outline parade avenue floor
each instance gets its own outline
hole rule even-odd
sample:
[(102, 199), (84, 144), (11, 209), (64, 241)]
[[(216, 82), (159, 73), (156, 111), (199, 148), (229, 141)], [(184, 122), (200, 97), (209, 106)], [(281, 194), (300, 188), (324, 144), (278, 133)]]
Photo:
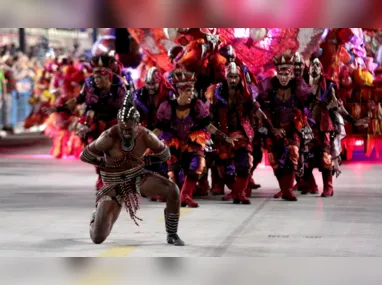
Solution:
[[(342, 174), (335, 182), (336, 193), (332, 198), (322, 198), (317, 195), (298, 195), (299, 202), (288, 202), (271, 198), (276, 191), (276, 185), (271, 169), (262, 167), (255, 172), (256, 182), (263, 186), (252, 193), (252, 205), (234, 205), (229, 202), (220, 201), (221, 197), (207, 197), (199, 199), (201, 207), (196, 209), (182, 208), (179, 235), (188, 245), (184, 247), (176, 247), (165, 244), (166, 239), (163, 215), (164, 203), (147, 201), (143, 197), (138, 216), (144, 220), (136, 227), (124, 210), (108, 238), (102, 245), (94, 245), (89, 238), (89, 220), (94, 207), (94, 187), (96, 176), (92, 167), (75, 160), (55, 160), (44, 154), (48, 153), (50, 147), (46, 144), (36, 147), (16, 148), (13, 143), (0, 149), (0, 230), (0, 257), (111, 256), (147, 257), (156, 256), (212, 257), (267, 256), (309, 257), (322, 256), (382, 256), (382, 225), (380, 221), (382, 214), (382, 165), (356, 162), (344, 165)], [(318, 172), (314, 172), (321, 191), (322, 184)]]

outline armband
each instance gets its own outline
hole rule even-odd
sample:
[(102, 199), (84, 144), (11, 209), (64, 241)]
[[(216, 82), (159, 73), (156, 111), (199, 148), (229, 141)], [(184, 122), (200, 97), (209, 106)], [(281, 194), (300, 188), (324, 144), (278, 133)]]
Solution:
[(154, 164), (162, 163), (168, 161), (171, 157), (170, 151), (168, 147), (166, 146), (160, 153), (145, 155), (144, 157), (145, 165), (148, 166)]
[(88, 163), (93, 165), (98, 166), (102, 163), (102, 159), (96, 154), (91, 151), (90, 150), (88, 145), (82, 152), (80, 157), (82, 162)]

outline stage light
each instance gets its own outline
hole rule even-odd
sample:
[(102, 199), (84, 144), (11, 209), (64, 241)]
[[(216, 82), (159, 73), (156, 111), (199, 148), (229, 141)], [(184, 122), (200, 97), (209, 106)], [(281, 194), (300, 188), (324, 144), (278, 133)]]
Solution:
[(141, 75), (139, 71), (136, 69), (128, 68), (127, 71), (130, 72), (131, 76), (131, 78), (135, 81), (139, 79)]
[(364, 145), (364, 141), (362, 140), (356, 140), (355, 144), (356, 146), (360, 146)]

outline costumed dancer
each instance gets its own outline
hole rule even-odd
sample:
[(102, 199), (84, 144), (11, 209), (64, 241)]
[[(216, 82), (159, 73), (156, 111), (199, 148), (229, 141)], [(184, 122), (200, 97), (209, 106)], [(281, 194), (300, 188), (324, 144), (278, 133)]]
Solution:
[[(166, 81), (161, 73), (156, 67), (152, 67), (146, 75), (145, 86), (137, 90), (133, 93), (134, 101), (135, 106), (140, 113), (141, 125), (150, 130), (150, 131), (154, 131), (157, 126), (157, 112), (160, 105), (162, 103), (169, 100), (171, 95), (173, 95), (175, 91), (169, 82)], [(168, 179), (168, 172), (167, 163), (163, 163), (162, 165), (153, 165), (150, 170), (159, 173)], [(150, 197), (152, 201), (161, 200), (159, 201), (164, 201), (164, 197)]]
[(129, 70), (125, 68), (123, 64), (120, 60), (120, 58), (119, 54), (117, 54), (115, 50), (111, 49), (108, 52), (104, 51), (106, 52), (97, 53), (92, 59), (92, 63), (96, 62), (103, 61), (108, 63), (108, 68), (114, 73), (121, 77), (125, 85), (126, 90), (131, 93), (135, 91), (135, 86)]
[[(215, 135), (219, 134), (229, 143), (234, 144), (234, 139), (227, 136), (217, 130), (210, 122), (209, 103), (196, 98), (195, 99), (194, 86), (196, 79), (195, 74), (187, 71), (178, 69), (174, 71), (172, 81), (176, 88), (177, 99), (166, 101), (161, 104), (157, 113), (158, 119), (157, 127), (161, 132), (158, 137), (165, 140), (171, 151), (171, 158), (168, 163), (169, 169), (169, 178), (177, 184), (183, 184), (181, 192), (181, 206), (198, 207), (198, 205), (193, 199), (193, 194), (195, 187), (205, 168), (205, 161), (204, 152), (207, 142), (210, 138), (209, 132)], [(181, 176), (184, 172), (184, 183)]]
[[(266, 130), (263, 126), (262, 120), (261, 122), (255, 115), (252, 122), (254, 126), (255, 135), (252, 142), (252, 147), (253, 165), (251, 169), (251, 174), (250, 181), (248, 184), (247, 194), (248, 198), (251, 195), (252, 189), (257, 189), (261, 187), (261, 185), (255, 183), (253, 176), (254, 172), (263, 159), (263, 148), (266, 134)], [(258, 83), (256, 78), (246, 65), (237, 57), (235, 51), (231, 45), (226, 45), (220, 49), (220, 53), (227, 59), (227, 64), (234, 62), (241, 68), (248, 86), (251, 91), (253, 99), (256, 101), (258, 95), (258, 91), (257, 87)], [(218, 187), (214, 189), (222, 189), (221, 183), (219, 183), (214, 187)]]
[[(184, 243), (177, 234), (180, 214), (179, 190), (175, 183), (161, 176), (148, 171), (144, 168), (154, 163), (166, 162), (171, 156), (168, 147), (157, 138), (152, 132), (140, 125), (139, 112), (126, 99), (118, 114), (118, 125), (114, 126), (101, 134), (99, 138), (84, 149), (81, 155), (82, 161), (96, 166), (100, 171), (104, 186), (97, 194), (96, 207), (90, 222), (90, 236), (93, 242), (97, 244), (104, 242), (109, 235), (115, 222), (118, 218), (123, 205), (137, 226), (137, 220), (142, 220), (135, 215), (140, 206), (139, 199), (140, 194), (151, 197), (161, 196), (166, 198), (166, 207), (164, 211), (166, 233), (167, 231), (167, 243), (182, 247)], [(151, 150), (152, 154), (145, 155), (147, 148)]]
[(51, 92), (50, 94), (49, 88), (51, 81), (53, 77), (53, 71), (50, 64), (46, 64), (41, 74), (36, 81), (34, 92), (28, 102), (32, 106), (32, 110), (30, 115), (25, 119), (24, 124), (24, 128), (28, 129), (34, 126), (40, 126), (44, 124), (49, 117), (43, 112), (43, 107), (52, 107), (55, 101), (55, 97)]
[(151, 67), (147, 74), (145, 81), (145, 85), (137, 90), (133, 93), (134, 101), (135, 106), (141, 115), (141, 125), (150, 130), (153, 131), (156, 129), (157, 119), (157, 111), (161, 103), (169, 100), (171, 95), (174, 95), (175, 90), (174, 89), (169, 82), (167, 82), (161, 73), (156, 67)]
[[(71, 85), (73, 89), (73, 98), (77, 96), (80, 93), (82, 85), (84, 84), (85, 80), (92, 72), (92, 68), (89, 62), (85, 62), (82, 57), (80, 64), (76, 64), (71, 67), (71, 76), (66, 79), (67, 82), (71, 82), (70, 86)], [(68, 143), (68, 154), (77, 158), (79, 158), (82, 151), (86, 144), (82, 139), (76, 132), (78, 122), (77, 117), (83, 116), (83, 109), (79, 104), (73, 113), (76, 116), (69, 127), (70, 133), (70, 137)]]
[[(194, 195), (196, 197), (205, 196), (209, 196), (210, 187), (208, 179), (208, 171), (211, 167), (213, 162), (213, 152), (214, 154), (213, 145), (213, 141), (214, 140), (210, 139), (206, 141), (206, 146), (204, 147), (205, 161), (205, 166), (203, 172), (200, 176), (195, 188)], [(175, 69), (167, 74), (167, 78), (169, 83), (176, 89), (173, 79), (173, 73), (180, 69)], [(199, 93), (196, 90), (194, 93), (195, 99), (199, 99), (205, 102), (207, 98), (203, 97), (199, 97)], [(180, 174), (178, 181), (178, 186), (181, 188), (184, 180)], [(173, 99), (177, 96), (173, 94), (169, 99)], [(195, 85), (198, 81), (197, 78)], [(198, 78), (196, 74), (194, 75)]]
[(250, 204), (250, 200), (246, 198), (246, 193), (250, 180), (251, 170), (253, 166), (253, 149), (252, 145), (254, 136), (255, 135), (252, 124), (253, 120), (252, 115), (262, 111), (258, 107), (254, 105), (252, 90), (245, 78), (244, 71), (236, 63), (232, 62), (227, 66), (226, 73), (226, 79), (223, 83), (219, 83), (210, 87), (206, 93), (206, 97), (211, 103), (211, 111), (212, 123), (218, 126), (219, 132), (226, 136), (235, 137), (237, 141), (234, 146), (227, 146), (225, 142), (222, 143), (219, 139), (215, 140), (218, 156), (216, 162), (220, 179), (232, 190), (232, 194), (223, 197), (223, 200), (229, 200), (233, 197), (234, 203)]
[[(306, 76), (306, 73), (304, 60), (300, 53), (296, 52), (294, 56), (294, 76), (297, 78), (303, 78), (303, 76)], [(304, 177), (296, 176), (296, 182), (297, 182), (294, 187), (294, 190), (297, 190), (302, 191), (304, 187)], [(306, 146), (309, 147), (309, 145)]]
[(281, 197), (285, 200), (292, 201), (297, 201), (297, 197), (293, 194), (293, 189), (296, 173), (301, 168), (300, 157), (300, 152), (302, 149), (302, 128), (308, 124), (304, 114), (304, 108), (311, 96), (313, 90), (300, 78), (294, 78), (293, 70), (294, 68), (294, 57), (289, 53), (276, 57), (274, 60), (277, 70), (277, 76), (266, 79), (259, 85), (260, 92), (258, 98), (262, 108), (267, 114), (272, 126), (266, 144), (269, 162), (279, 183), (280, 191), (273, 197), (277, 198)]
[[(107, 56), (101, 57), (97, 57), (92, 62), (94, 69), (92, 75), (86, 79), (79, 96), (53, 109), (49, 109), (49, 112), (64, 112), (71, 114), (75, 110), (77, 105), (85, 104), (85, 114), (78, 120), (76, 128), (79, 135), (83, 140), (86, 145), (97, 139), (102, 132), (116, 124), (118, 111), (121, 107), (126, 95), (132, 101), (132, 96), (127, 91), (124, 83), (121, 77), (114, 73), (108, 68), (110, 63), (114, 63), (115, 59)], [(96, 185), (97, 190), (101, 189), (103, 185), (99, 170), (96, 166), (96, 171), (98, 178)]]
[[(170, 60), (174, 62), (177, 68), (181, 68), (190, 72), (194, 72), (196, 76), (195, 89), (199, 99), (205, 100), (205, 93), (210, 84), (217, 83), (223, 81), (225, 76), (225, 68), (226, 60), (219, 52), (220, 47), (224, 44), (216, 28), (172, 28), (164, 30), (169, 39), (174, 39), (179, 45), (172, 48), (169, 53)], [(206, 167), (201, 178), (197, 184), (195, 196), (207, 196), (210, 189), (208, 179), (208, 169), (211, 168), (211, 163), (213, 160), (213, 142), (208, 140), (206, 147)]]
[(311, 117), (314, 123), (313, 128), (314, 139), (313, 146), (310, 151), (310, 155), (305, 160), (304, 179), (302, 194), (318, 194), (318, 188), (314, 177), (312, 173), (314, 167), (318, 167), (322, 175), (323, 184), (324, 188), (321, 196), (326, 197), (333, 196), (334, 191), (333, 186), (333, 174), (339, 175), (339, 171), (341, 148), (341, 141), (346, 135), (344, 124), (344, 117), (353, 124), (354, 120), (347, 112), (343, 106), (342, 100), (337, 99), (335, 93), (335, 83), (324, 77), (323, 70), (323, 66), (318, 58), (314, 58), (309, 67), (309, 76), (305, 79), (312, 86), (315, 98), (310, 107), (311, 113)]
[(169, 52), (170, 60), (175, 62), (176, 66), (196, 74), (197, 80), (195, 84), (195, 89), (199, 98), (204, 98), (204, 94), (209, 85), (213, 83), (217, 83), (224, 80), (224, 76), (226, 59), (219, 53), (219, 49), (224, 43), (218, 33), (218, 28), (172, 28), (165, 31), (170, 39), (175, 39), (180, 45), (173, 47)]
[[(51, 91), (51, 93), (55, 93), (59, 95), (55, 103), (56, 107), (63, 105), (72, 100), (78, 93), (84, 80), (84, 76), (82, 72), (77, 70), (73, 65), (72, 59), (67, 56), (62, 56), (58, 62), (58, 69), (55, 74), (52, 84), (56, 91)], [(53, 136), (53, 145), (50, 153), (56, 158), (61, 158), (70, 155), (69, 144), (71, 133), (70, 127), (74, 118), (73, 114), (66, 113), (66, 112), (59, 111), (54, 115), (54, 124), (53, 128), (49, 128), (45, 131), (47, 135)], [(48, 109), (56, 109), (43, 107), (43, 110)], [(53, 129), (53, 135), (48, 131)]]

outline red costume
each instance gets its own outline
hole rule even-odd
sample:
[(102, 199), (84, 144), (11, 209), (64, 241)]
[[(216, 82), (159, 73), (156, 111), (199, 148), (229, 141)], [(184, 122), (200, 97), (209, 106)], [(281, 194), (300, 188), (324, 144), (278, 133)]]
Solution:
[[(252, 143), (254, 136), (254, 131), (251, 124), (252, 120), (251, 117), (253, 109), (253, 104), (251, 90), (247, 83), (242, 69), (233, 62), (228, 65), (226, 73), (227, 79), (224, 83), (220, 83), (212, 86), (206, 91), (206, 98), (212, 103), (211, 108), (212, 122), (218, 127), (219, 131), (229, 136), (237, 136), (238, 140), (234, 146), (228, 146), (224, 143), (218, 140), (215, 141), (217, 149), (218, 157), (217, 163), (219, 176), (232, 191), (232, 197), (235, 203), (250, 204), (250, 200), (246, 199), (246, 192), (250, 179), (251, 169), (253, 165), (252, 147)], [(231, 80), (235, 85), (231, 86)]]
[(224, 72), (226, 60), (219, 52), (222, 41), (218, 34), (218, 29), (214, 28), (189, 28), (185, 29), (175, 29), (177, 34), (181, 35), (176, 41), (182, 45), (173, 47), (169, 52), (170, 59), (175, 62), (176, 66), (196, 74), (198, 80), (195, 85), (195, 89), (203, 94), (211, 83), (216, 83), (224, 79)]
[[(253, 178), (253, 174), (259, 164), (262, 160), (263, 156), (264, 134), (262, 132), (262, 121), (254, 117), (253, 122), (255, 134), (252, 144), (253, 152), (252, 150), (253, 161), (253, 165), (251, 169), (251, 175), (249, 185), (248, 183), (247, 196), (250, 197), (251, 195), (252, 189), (257, 189), (261, 187), (261, 185), (255, 183)], [(235, 51), (231, 45), (226, 45), (220, 49), (220, 54), (227, 59), (228, 63), (235, 62), (237, 66), (240, 66), (243, 72), (246, 81), (251, 91), (252, 100), (256, 101), (258, 94), (258, 84), (257, 80), (254, 75), (249, 69), (236, 55)], [(224, 183), (215, 177), (214, 171), (212, 171), (212, 182), (213, 186), (212, 192), (216, 194), (224, 193)], [(224, 77), (222, 81), (226, 81)]]
[[(82, 146), (79, 142), (79, 139), (72, 130), (69, 129), (73, 122), (74, 116), (65, 112), (57, 112), (54, 118), (53, 135), (53, 145), (50, 153), (56, 158), (60, 158), (64, 156), (75, 154), (79, 155), (82, 150)], [(54, 79), (53, 86), (58, 89), (59, 96), (54, 105), (58, 107), (65, 104), (77, 95), (85, 78), (83, 72), (75, 68), (71, 59), (67, 57), (62, 57), (59, 61), (59, 69), (56, 73)]]
[(260, 88), (259, 101), (263, 110), (267, 113), (270, 123), (273, 127), (267, 141), (268, 158), (279, 184), (281, 191), (276, 194), (274, 198), (281, 197), (286, 200), (293, 201), (297, 201), (296, 197), (293, 193), (293, 187), (297, 170), (301, 167), (300, 162), (300, 156), (302, 137), (301, 130), (307, 123), (304, 114), (304, 108), (312, 92), (311, 88), (301, 79), (293, 78), (294, 58), (290, 55), (282, 55), (275, 59), (278, 76), (267, 79), (261, 83)]
[(331, 83), (321, 74), (322, 70), (322, 66), (318, 59), (314, 59), (309, 68), (309, 75), (305, 78), (306, 82), (312, 86), (314, 93), (315, 99), (310, 107), (311, 115), (314, 122), (313, 130), (314, 132), (314, 140), (312, 144), (313, 146), (311, 152), (315, 157), (307, 161), (304, 171), (304, 179), (305, 185), (302, 185), (302, 194), (310, 193), (314, 194), (318, 193), (318, 188), (312, 173), (313, 167), (318, 167), (322, 173), (324, 185), (324, 192), (331, 196), (333, 192), (331, 169), (331, 134), (336, 130), (330, 116), (329, 111), (324, 104), (321, 104), (321, 97), (325, 94), (332, 96), (327, 92), (332, 92), (332, 90), (327, 90)]
[(326, 79), (322, 72), (324, 67), (316, 57), (311, 63), (309, 70), (309, 75), (304, 79), (312, 86), (314, 93), (314, 100), (310, 106), (311, 116), (314, 123), (313, 128), (314, 139), (310, 151), (309, 158), (305, 161), (304, 178), (304, 182), (302, 194), (310, 193), (314, 194), (318, 193), (318, 188), (312, 172), (314, 167), (318, 167), (322, 174), (323, 183), (324, 187), (322, 195), (324, 197), (333, 196), (333, 173), (336, 172), (339, 174), (339, 156), (341, 152), (341, 139), (345, 136), (344, 123), (341, 115), (344, 115), (348, 120), (352, 121), (351, 117), (342, 106), (342, 101), (337, 99), (335, 95), (335, 83)]
[[(100, 134), (117, 123), (117, 117), (118, 111), (121, 107), (125, 96), (130, 96), (132, 102), (132, 96), (127, 91), (124, 82), (121, 77), (111, 71), (112, 70), (108, 68), (109, 64), (114, 67), (115, 59), (107, 56), (102, 56), (92, 60), (92, 63), (95, 68), (92, 76), (86, 78), (85, 83), (79, 95), (69, 104), (73, 106), (82, 104), (86, 105), (85, 113), (78, 119), (77, 130), (83, 129), (86, 130), (86, 135), (83, 136), (83, 140), (86, 145), (98, 138)], [(94, 76), (97, 72), (105, 76), (108, 76), (111, 83), (110, 89), (100, 89), (96, 87)], [(70, 106), (64, 104), (57, 108), (59, 112), (65, 112), (71, 114)], [(96, 184), (96, 189), (100, 189), (103, 185), (100, 175)], [(97, 175), (100, 173), (98, 168), (96, 168)]]

